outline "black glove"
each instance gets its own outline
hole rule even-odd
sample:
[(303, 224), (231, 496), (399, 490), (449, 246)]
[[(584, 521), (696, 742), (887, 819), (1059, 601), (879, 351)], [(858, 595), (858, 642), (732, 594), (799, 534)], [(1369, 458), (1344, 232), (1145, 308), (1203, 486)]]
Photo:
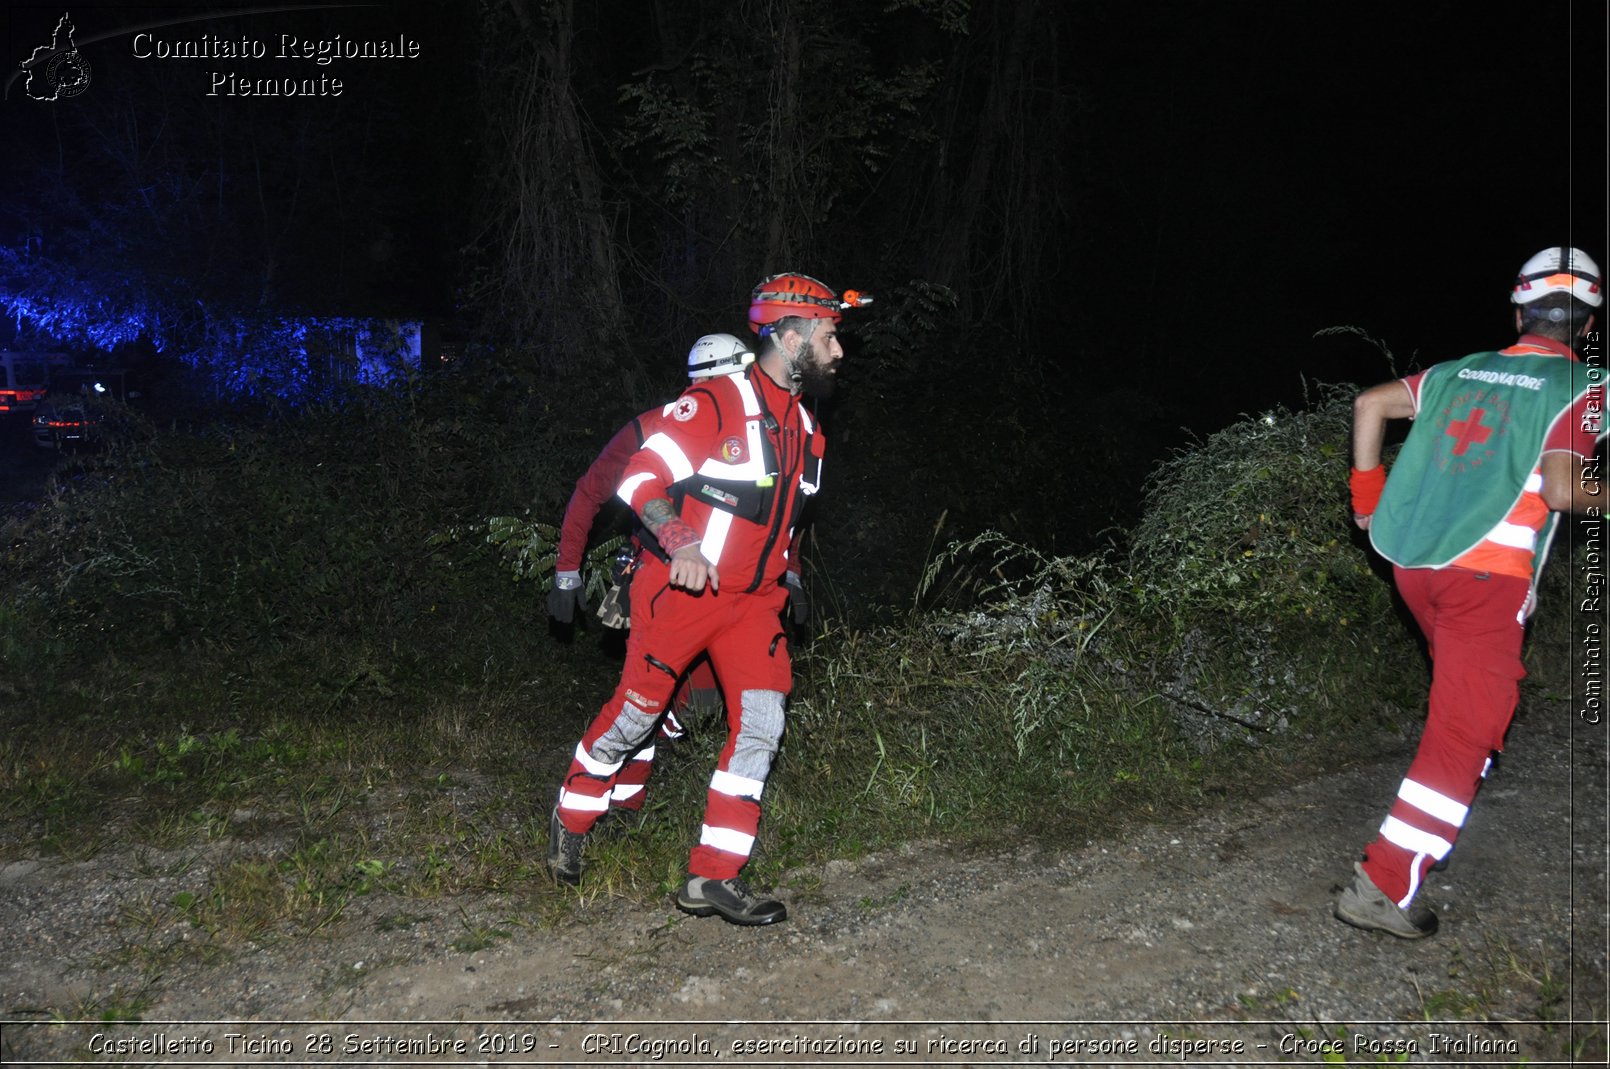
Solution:
[(547, 606), (550, 616), (555, 622), (567, 625), (573, 623), (578, 605), (585, 614), (588, 609), (579, 572), (574, 571), (556, 572), (553, 586), (548, 595)]
[(788, 593), (788, 608), (795, 626), (803, 629), (809, 622), (810, 610), (808, 598), (803, 588), (801, 577), (795, 572), (785, 572), (784, 580)]

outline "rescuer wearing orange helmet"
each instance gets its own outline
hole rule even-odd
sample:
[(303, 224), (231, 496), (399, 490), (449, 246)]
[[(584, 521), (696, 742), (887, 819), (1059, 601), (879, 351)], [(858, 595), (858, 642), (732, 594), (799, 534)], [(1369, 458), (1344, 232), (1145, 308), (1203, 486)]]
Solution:
[(665, 409), (660, 425), (628, 462), (616, 495), (633, 509), (660, 546), (660, 554), (645, 557), (631, 585), (631, 630), (621, 682), (579, 741), (551, 816), (547, 865), (557, 880), (579, 882), (586, 834), (609, 805), (610, 792), (625, 759), (653, 733), (682, 673), (699, 653), (707, 652), (723, 689), (730, 731), (709, 784), (701, 835), (688, 863), (689, 877), (675, 895), (678, 908), (697, 916), (717, 915), (737, 925), (763, 925), (786, 919), (784, 903), (752, 892), (741, 876), (758, 831), (761, 795), (783, 732), (785, 700), (791, 689), (791, 660), (779, 615), (788, 597), (789, 546), (801, 509), (820, 486), (824, 439), (800, 396), (829, 394), (843, 353), (836, 331), (844, 309), (871, 302), (853, 290), (840, 295), (810, 276), (788, 273), (765, 278), (750, 295), (749, 322), (763, 350), (744, 371), (695, 383)]
[[(1571, 346), (1590, 330), (1604, 299), (1598, 266), (1578, 248), (1552, 247), (1526, 261), (1510, 292), (1520, 339), (1502, 351), (1477, 353), (1362, 391), (1355, 400), (1350, 488), (1355, 522), (1393, 567), (1395, 584), (1427, 640), (1433, 668), (1426, 724), (1417, 751), (1378, 834), (1333, 905), (1338, 920), (1405, 939), (1429, 937), (1439, 926), (1435, 913), (1415, 900), (1427, 871), (1452, 851), (1492, 754), (1500, 751), (1518, 699), (1525, 622), (1534, 604), (1536, 585), (1560, 513), (1598, 506), (1599, 478), (1591, 464), (1605, 409), (1603, 369), (1583, 366)], [(1386, 425), (1393, 419), (1415, 420), (1388, 478), (1381, 462)]]

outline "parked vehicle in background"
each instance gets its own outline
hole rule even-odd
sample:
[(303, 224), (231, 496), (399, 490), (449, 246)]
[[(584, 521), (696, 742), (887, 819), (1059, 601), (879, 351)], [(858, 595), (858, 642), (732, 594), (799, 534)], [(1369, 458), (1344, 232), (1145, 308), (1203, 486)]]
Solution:
[(105, 417), (105, 411), (88, 398), (71, 394), (53, 394), (38, 405), (33, 415), (32, 426), (34, 443), (41, 448), (60, 449), (93, 444), (100, 436)]
[(24, 414), (34, 412), (47, 394), (51, 366), (66, 362), (66, 354), (2, 350), (0, 354), (0, 415), (13, 413)]

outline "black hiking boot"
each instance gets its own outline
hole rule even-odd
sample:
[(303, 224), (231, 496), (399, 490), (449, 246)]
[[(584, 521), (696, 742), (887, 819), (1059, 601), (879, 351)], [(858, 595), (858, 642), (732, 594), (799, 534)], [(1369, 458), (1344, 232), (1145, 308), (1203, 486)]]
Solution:
[(676, 895), (676, 904), (679, 909), (694, 916), (718, 915), (730, 923), (747, 926), (767, 925), (787, 919), (786, 906), (778, 900), (757, 895), (749, 889), (741, 876), (720, 880), (691, 876)]
[(582, 852), (587, 837), (585, 833), (575, 833), (568, 830), (560, 820), (558, 805), (554, 806), (550, 819), (550, 836), (546, 863), (549, 871), (556, 880), (573, 886), (579, 884), (582, 870)]

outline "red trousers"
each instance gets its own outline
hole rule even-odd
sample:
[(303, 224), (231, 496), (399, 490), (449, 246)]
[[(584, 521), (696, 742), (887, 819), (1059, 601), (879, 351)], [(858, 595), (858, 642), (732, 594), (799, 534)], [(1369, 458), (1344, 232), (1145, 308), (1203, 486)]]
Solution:
[(646, 786), (651, 776), (658, 743), (675, 743), (685, 735), (685, 728), (681, 718), (687, 712), (702, 713), (716, 708), (720, 702), (719, 685), (707, 658), (701, 657), (695, 661), (675, 693), (673, 707), (664, 714), (657, 733), (630, 756), (616, 777), (609, 796), (611, 806), (622, 810), (641, 811), (646, 801)]
[(586, 832), (609, 805), (609, 796), (626, 759), (648, 740), (660, 722), (682, 674), (698, 654), (706, 651), (722, 686), (730, 732), (709, 785), (700, 842), (689, 859), (690, 874), (720, 880), (737, 875), (750, 855), (760, 816), (760, 796), (782, 734), (784, 701), (791, 687), (791, 663), (780, 616), (787, 594), (781, 583), (753, 593), (706, 590), (696, 595), (668, 586), (668, 568), (656, 558), (647, 557), (631, 584), (631, 627), (621, 682), (581, 738), (560, 794), (559, 816), (571, 832)]
[(1378, 888), (1404, 908), (1413, 900), (1430, 865), (1446, 856), (1458, 837), (1490, 756), (1500, 750), (1518, 701), (1519, 683), (1525, 674), (1521, 658), (1524, 629), (1523, 612), (1531, 584), (1523, 578), (1451, 568), (1395, 568), (1396, 585), (1428, 642), (1433, 665), (1427, 719), (1419, 746), (1377, 839), (1366, 848), (1363, 868)]

